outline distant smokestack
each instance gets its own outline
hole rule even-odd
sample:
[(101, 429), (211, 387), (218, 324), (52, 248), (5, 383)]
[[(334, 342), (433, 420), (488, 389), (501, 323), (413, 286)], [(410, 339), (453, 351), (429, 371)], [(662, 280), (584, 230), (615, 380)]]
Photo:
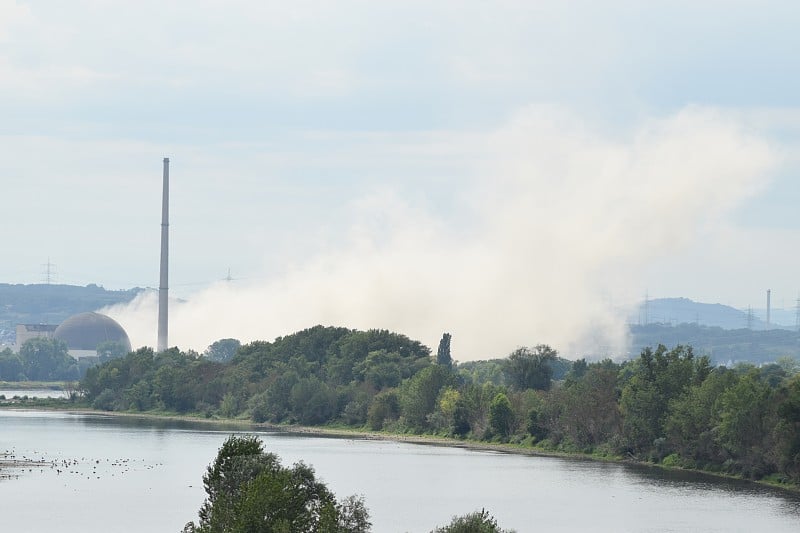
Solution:
[(161, 237), (160, 279), (159, 290), (158, 325), (158, 331), (157, 352), (164, 352), (168, 347), (168, 242), (169, 238), (168, 234), (169, 218), (169, 158), (163, 158), (163, 181)]
[(766, 329), (770, 329), (771, 302), (771, 290), (767, 288), (766, 299), (767, 297), (766, 304)]

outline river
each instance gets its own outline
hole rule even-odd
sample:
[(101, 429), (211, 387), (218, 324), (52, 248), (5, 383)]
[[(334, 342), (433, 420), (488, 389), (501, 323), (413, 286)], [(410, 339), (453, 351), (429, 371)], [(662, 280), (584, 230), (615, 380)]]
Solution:
[[(339, 497), (362, 493), (370, 510), (375, 532), (426, 532), (458, 515), (485, 508), (497, 518), (501, 526), (523, 533), (530, 531), (567, 532), (751, 532), (755, 531), (796, 532), (800, 529), (800, 496), (748, 483), (658, 469), (571, 459), (534, 457), (459, 448), (363, 439), (302, 436), (271, 432), (258, 432), (267, 450), (278, 454), (286, 465), (302, 460), (314, 467), (318, 475)], [(186, 522), (194, 520), (204, 498), (202, 474), (231, 430), (197, 423), (55, 412), (0, 410), (0, 453), (57, 464), (14, 469), (12, 478), (0, 480), (0, 528), (6, 532), (179, 532)]]

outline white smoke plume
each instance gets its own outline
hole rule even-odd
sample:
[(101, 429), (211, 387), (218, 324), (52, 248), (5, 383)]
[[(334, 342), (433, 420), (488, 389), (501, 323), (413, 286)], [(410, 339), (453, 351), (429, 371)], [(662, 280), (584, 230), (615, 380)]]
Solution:
[[(641, 295), (645, 267), (701, 239), (713, 239), (734, 207), (766, 183), (780, 156), (768, 143), (722, 111), (692, 107), (666, 118), (647, 120), (628, 132), (604, 133), (564, 109), (534, 106), (519, 112), (505, 127), (484, 136), (478, 147), (480, 168), (453, 193), (462, 216), (426, 211), (389, 192), (364, 194), (348, 245), (334, 252), (326, 251), (279, 276), (260, 283), (220, 283), (192, 296), (186, 303), (173, 302), (170, 311), (170, 344), (202, 352), (213, 341), (231, 336), (242, 341), (269, 340), (316, 324), (397, 330), (434, 348), (445, 330), (453, 334), (453, 357), (461, 361), (505, 356), (517, 346), (547, 342), (572, 359), (585, 353), (619, 355), (625, 350), (625, 306)], [(104, 310), (127, 329), (135, 346), (155, 344), (157, 296), (148, 292), (129, 305)]]

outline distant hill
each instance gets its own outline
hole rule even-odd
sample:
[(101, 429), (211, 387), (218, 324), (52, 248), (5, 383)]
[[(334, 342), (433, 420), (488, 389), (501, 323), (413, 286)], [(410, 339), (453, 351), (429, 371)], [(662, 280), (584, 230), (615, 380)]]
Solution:
[[(754, 310), (748, 322), (748, 312), (721, 304), (712, 304), (696, 302), (686, 298), (660, 298), (641, 303), (635, 312), (628, 319), (631, 324), (643, 325), (648, 324), (691, 324), (728, 329), (735, 329), (748, 328), (754, 330), (766, 330), (765, 310)], [(794, 329), (792, 320), (791, 325), (778, 323), (781, 320), (786, 321), (787, 317), (791, 312), (775, 309), (771, 321), (770, 328)]]
[(111, 291), (97, 285), (78, 286), (58, 284), (8, 284), (0, 283), (0, 344), (13, 344), (16, 324), (58, 324), (70, 316), (81, 312), (94, 311), (108, 305), (130, 302), (137, 294), (147, 289), (137, 288), (125, 290)]
[(724, 329), (720, 327), (711, 327), (685, 323), (674, 326), (662, 324), (634, 325), (630, 326), (630, 352), (634, 357), (640, 353), (642, 349), (649, 346), (655, 348), (659, 343), (671, 348), (677, 345), (691, 345), (697, 355), (709, 355), (715, 364), (731, 365), (740, 362), (748, 362), (756, 364), (773, 362), (782, 356), (790, 356), (800, 360), (800, 332), (785, 329), (755, 330), (743, 329)]

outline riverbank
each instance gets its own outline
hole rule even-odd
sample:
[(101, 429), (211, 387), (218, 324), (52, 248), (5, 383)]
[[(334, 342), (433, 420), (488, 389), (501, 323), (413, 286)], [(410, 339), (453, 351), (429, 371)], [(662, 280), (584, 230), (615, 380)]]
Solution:
[[(76, 407), (66, 402), (49, 400), (35, 405), (3, 404), (0, 408), (33, 411), (57, 411), (71, 414), (130, 418), (148, 420), (158, 420), (195, 423), (233, 431), (271, 431), (294, 435), (302, 435), (315, 437), (344, 438), (400, 442), (434, 446), (453, 447), (477, 451), (486, 451), (519, 455), (624, 464), (667, 471), (695, 473), (720, 478), (748, 482), (779, 489), (800, 495), (800, 486), (768, 480), (752, 480), (731, 474), (695, 469), (689, 469), (657, 463), (639, 461), (629, 457), (600, 455), (544, 449), (521, 444), (478, 441), (432, 435), (379, 432), (357, 428), (321, 426), (308, 426), (266, 423), (256, 423), (246, 419), (231, 419), (165, 412), (126, 412), (97, 410), (86, 406)], [(0, 455), (0, 470), (2, 470), (2, 455)]]
[(76, 386), (77, 382), (53, 381), (0, 381), (0, 390), (48, 390), (65, 391)]

